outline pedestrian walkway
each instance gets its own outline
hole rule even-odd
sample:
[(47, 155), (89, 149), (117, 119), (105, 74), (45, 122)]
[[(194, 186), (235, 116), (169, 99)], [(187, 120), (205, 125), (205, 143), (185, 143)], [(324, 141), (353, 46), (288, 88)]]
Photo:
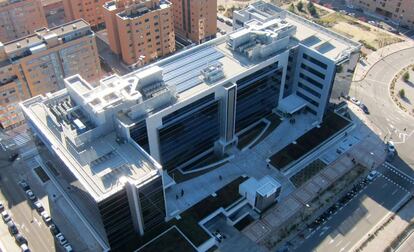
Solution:
[(362, 81), (373, 66), (383, 58), (397, 52), (399, 52), (406, 49), (414, 47), (414, 41), (412, 40), (402, 42), (393, 44), (384, 47), (370, 54), (364, 59), (359, 62), (356, 67), (353, 79), (354, 82)]
[(414, 200), (411, 200), (408, 204), (401, 209), (395, 217), (385, 228), (378, 232), (374, 239), (367, 243), (367, 244), (362, 251), (370, 252), (373, 251), (383, 251), (399, 234), (403, 232), (403, 230), (411, 223), (409, 222), (414, 222)]

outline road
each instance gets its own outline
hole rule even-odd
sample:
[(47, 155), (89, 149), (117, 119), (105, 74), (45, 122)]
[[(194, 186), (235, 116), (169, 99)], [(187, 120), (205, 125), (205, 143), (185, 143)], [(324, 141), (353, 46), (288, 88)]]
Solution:
[(414, 233), (411, 233), (411, 234), (404, 242), (396, 251), (397, 252), (410, 252), (414, 251)]
[(340, 251), (351, 251), (372, 232), (373, 232), (380, 223), (391, 215), (403, 201), (409, 197), (409, 191), (414, 191), (414, 186), (413, 181), (400, 171), (389, 166), (382, 165), (378, 170), (383, 174), (378, 177), (357, 195), (346, 205), (329, 219), (305, 240), (295, 251)]
[[(30, 247), (33, 251), (59, 251), (55, 246), (55, 241), (47, 226), (45, 225), (40, 216), (33, 208), (31, 204), (27, 199), (24, 192), (17, 183), (18, 180), (23, 178), (27, 180), (27, 173), (22, 168), (22, 162), (18, 161), (13, 162), (15, 163), (0, 167), (2, 176), (0, 183), (0, 188), (1, 190), (0, 197), (7, 209), (11, 211), (11, 215), (19, 230), (27, 239)], [(3, 244), (11, 251), (16, 251), (17, 247), (9, 247), (15, 244)], [(7, 155), (7, 152), (2, 151), (2, 156)], [(38, 198), (43, 198), (43, 195), (38, 194)]]
[(412, 154), (414, 143), (413, 137), (414, 131), (414, 118), (399, 109), (390, 96), (389, 85), (396, 74), (403, 68), (414, 63), (414, 48), (410, 48), (390, 55), (384, 58), (372, 67), (365, 79), (359, 82), (354, 82), (351, 87), (350, 95), (358, 98), (368, 107), (371, 113), (367, 118), (371, 123), (375, 125), (378, 130), (377, 134), (385, 140), (393, 140), (395, 144), (401, 159), (397, 158), (393, 163), (406, 171), (411, 170), (408, 166), (414, 167), (414, 157)]

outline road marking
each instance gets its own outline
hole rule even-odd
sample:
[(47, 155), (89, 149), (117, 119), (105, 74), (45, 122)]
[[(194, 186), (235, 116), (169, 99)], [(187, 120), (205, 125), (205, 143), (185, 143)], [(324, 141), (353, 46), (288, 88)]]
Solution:
[(347, 247), (349, 246), (351, 242), (349, 241), (345, 246), (340, 249), (340, 252), (344, 251), (346, 248)]
[(334, 246), (337, 247), (343, 242), (343, 239), (342, 239)]
[(364, 218), (368, 219), (371, 215), (369, 212), (368, 215)]

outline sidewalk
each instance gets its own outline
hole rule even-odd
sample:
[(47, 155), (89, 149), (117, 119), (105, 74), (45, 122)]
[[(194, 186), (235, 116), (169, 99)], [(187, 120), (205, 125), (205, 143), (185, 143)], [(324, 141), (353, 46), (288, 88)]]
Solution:
[(363, 80), (366, 76), (366, 75), (373, 66), (383, 58), (392, 54), (409, 48), (414, 47), (414, 41), (412, 40), (402, 42), (393, 44), (384, 47), (368, 55), (367, 56), (364, 60), (359, 62), (356, 67), (353, 79), (354, 82), (358, 82)]
[(389, 245), (409, 224), (409, 222), (414, 222), (414, 202), (412, 199), (408, 204), (401, 209), (395, 217), (393, 221), (386, 226), (383, 230), (379, 231), (376, 237), (372, 240), (364, 247), (362, 251), (368, 251), (366, 252), (377, 251), (381, 251)]

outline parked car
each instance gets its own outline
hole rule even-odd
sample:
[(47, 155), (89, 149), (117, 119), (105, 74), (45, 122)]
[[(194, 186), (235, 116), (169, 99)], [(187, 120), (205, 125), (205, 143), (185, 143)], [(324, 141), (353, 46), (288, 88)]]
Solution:
[(5, 209), (3, 204), (0, 200), (0, 212), (3, 212)]
[(11, 154), (9, 157), (9, 161), (12, 162), (13, 162), (18, 158), (19, 154), (17, 153), (13, 153), (15, 154)]
[(19, 233), (15, 235), (15, 239), (16, 243), (20, 246), (21, 245), (29, 243), (27, 241), (27, 239), (21, 234)]
[(20, 244), (21, 251), (24, 252), (30, 252), (30, 250), (27, 244), (22, 244), (21, 246)]
[(393, 142), (394, 141), (388, 141), (387, 144), (387, 151), (392, 154), (395, 154), (396, 152), (395, 146)]
[(352, 103), (353, 103), (358, 106), (360, 106), (361, 102), (362, 101), (360, 101), (354, 97), (351, 97), (350, 99)]
[(363, 111), (365, 114), (369, 114), (370, 113), (366, 105), (361, 103), (360, 106)]
[(33, 201), (37, 198), (36, 197), (31, 189), (30, 189), (26, 191), (26, 194), (29, 199)]
[(73, 252), (73, 250), (70, 244), (68, 243), (63, 246), (66, 252)]
[(62, 246), (67, 243), (67, 241), (63, 235), (64, 234), (59, 233), (55, 236), (56, 238)]
[(43, 220), (46, 224), (50, 224), (52, 220), (52, 219), (49, 214), (45, 211), (41, 212), (41, 215)]
[(7, 224), (9, 231), (12, 235), (14, 235), (18, 234), (19, 231), (18, 231), (17, 227), (13, 221), (12, 220), (7, 223)]
[(57, 225), (53, 223), (53, 220), (49, 226), (49, 228), (52, 234), (55, 235), (59, 234), (60, 232), (59, 228), (56, 226)]
[(7, 210), (3, 211), (1, 214), (3, 219), (5, 223), (9, 223), (7, 222), (11, 221), (11, 216)]
[(367, 176), (367, 178), (370, 182), (371, 181), (376, 177), (378, 176), (379, 172), (375, 170), (371, 171)]
[(38, 213), (42, 213), (44, 210), (44, 208), (42, 204), (38, 199), (35, 203), (34, 201), (35, 210), (36, 209)]
[(226, 23), (225, 24), (229, 26), (233, 26), (233, 25), (232, 21), (228, 20), (224, 22)]
[(24, 191), (30, 190), (30, 187), (25, 180), (21, 180), (20, 182), (19, 180), (19, 185), (21, 186)]

